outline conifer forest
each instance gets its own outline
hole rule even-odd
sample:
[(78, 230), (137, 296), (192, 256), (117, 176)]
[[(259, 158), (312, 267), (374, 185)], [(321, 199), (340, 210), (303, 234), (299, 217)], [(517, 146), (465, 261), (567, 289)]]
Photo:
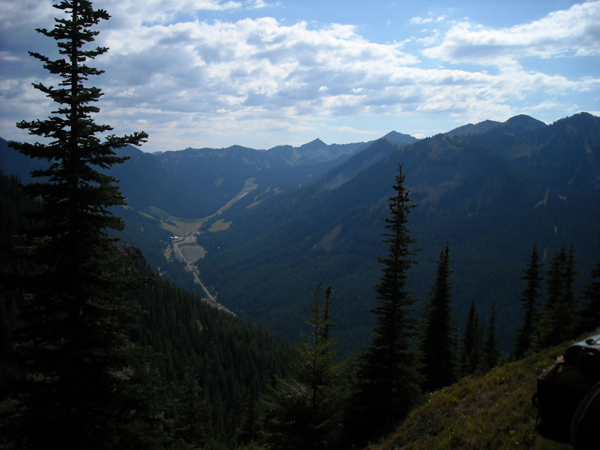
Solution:
[(52, 116), (16, 123), (37, 142), (0, 141), (0, 449), (206, 449), (339, 450), (363, 448), (390, 435), (435, 392), (594, 332), (600, 327), (600, 118), (584, 112), (547, 125), (528, 116), (468, 126), (421, 140), (396, 133), (375, 141), (336, 146), (316, 141), (299, 148), (284, 145), (264, 152), (241, 147), (144, 153), (138, 149), (152, 139), (151, 130), (116, 136), (111, 125), (97, 123), (104, 93), (93, 82), (104, 73), (92, 64), (110, 49), (93, 44), (110, 15), (87, 0), (54, 1), (55, 27), (36, 31), (56, 46), (57, 59), (33, 51), (29, 54), (57, 83), (37, 82), (31, 87), (53, 103)]

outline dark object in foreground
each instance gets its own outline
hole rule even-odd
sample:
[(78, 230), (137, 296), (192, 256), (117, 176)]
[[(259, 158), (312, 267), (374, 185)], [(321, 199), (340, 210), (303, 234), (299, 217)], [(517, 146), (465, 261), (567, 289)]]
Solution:
[(537, 432), (543, 437), (566, 444), (572, 444), (576, 450), (598, 449), (598, 443), (596, 430), (600, 419), (600, 334), (572, 345), (565, 351), (564, 356), (557, 359), (537, 380), (537, 391), (533, 398), (533, 403), (538, 409)]
[(571, 364), (576, 364), (583, 374), (596, 381), (600, 381), (600, 335), (596, 336), (593, 336), (585, 340), (572, 345), (568, 347), (563, 356), (566, 363)]

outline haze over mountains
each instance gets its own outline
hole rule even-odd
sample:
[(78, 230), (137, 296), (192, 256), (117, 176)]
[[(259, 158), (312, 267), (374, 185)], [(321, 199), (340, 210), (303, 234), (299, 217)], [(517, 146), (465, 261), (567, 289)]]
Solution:
[[(402, 164), (411, 198), (419, 206), (410, 214), (410, 231), (423, 249), (417, 257), (420, 263), (411, 273), (415, 294), (425, 300), (439, 250), (446, 242), (450, 245), (454, 312), (461, 322), (472, 299), (484, 318), (495, 301), (500, 342), (508, 350), (521, 318), (519, 295), (524, 287), (519, 278), (535, 241), (546, 261), (562, 246), (573, 244), (581, 280), (585, 280), (598, 255), (600, 220), (600, 118), (583, 113), (547, 125), (528, 116), (516, 116), (503, 123), (490, 121), (467, 125), (422, 141), (393, 131), (378, 141), (330, 146), (317, 139), (300, 147), (281, 146), (265, 151), (236, 146), (225, 149), (195, 149), (149, 154), (130, 147), (121, 151), (131, 159), (112, 170), (130, 206), (123, 213), (128, 226), (123, 239), (140, 247), (155, 270), (159, 265), (165, 274), (194, 289), (191, 277), (176, 260), (167, 263), (163, 255), (176, 224), (199, 224), (198, 242), (208, 253), (196, 263), (201, 279), (228, 309), (293, 340), (300, 335), (301, 323), (296, 316), (304, 311), (313, 290), (322, 278), (334, 288), (336, 299), (334, 317), (342, 351), (349, 354), (365, 344), (370, 334), (372, 316), (364, 311), (376, 305), (374, 289), (379, 270), (376, 256), (384, 253), (380, 238), (398, 164)], [(8, 148), (5, 141), (0, 141), (0, 164), (6, 173), (20, 175), (25, 182), (35, 164)]]

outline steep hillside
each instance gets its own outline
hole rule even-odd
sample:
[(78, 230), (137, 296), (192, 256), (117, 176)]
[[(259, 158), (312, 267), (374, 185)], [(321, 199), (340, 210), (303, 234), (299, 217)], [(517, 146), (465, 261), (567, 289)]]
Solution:
[(571, 192), (594, 192), (598, 190), (600, 183), (598, 176), (600, 165), (600, 119), (585, 112), (558, 121), (549, 126), (538, 126), (527, 132), (516, 134), (505, 130), (526, 129), (534, 119), (519, 116), (506, 122), (513, 127), (498, 127), (486, 133), (466, 138), (456, 138), (460, 142), (467, 142), (490, 150), (500, 155), (516, 167), (525, 172), (542, 187), (561, 190), (563, 196)]
[[(138, 249), (131, 247), (120, 247), (134, 262), (131, 270), (149, 277), (133, 294), (144, 312), (138, 316), (138, 326), (131, 331), (130, 338), (133, 343), (143, 346), (153, 354), (151, 367), (158, 372), (156, 391), (152, 392), (154, 403), (163, 403), (167, 420), (161, 426), (172, 427), (173, 411), (181, 401), (178, 397), (183, 385), (186, 372), (193, 368), (202, 399), (207, 402), (207, 412), (210, 416), (211, 437), (219, 441), (226, 442), (232, 440), (243, 419), (243, 411), (265, 391), (273, 374), (286, 374), (295, 355), (292, 345), (262, 328), (256, 327), (244, 320), (219, 311), (192, 294), (153, 274), (146, 273), (146, 261)], [(0, 228), (0, 375), (0, 415), (4, 412), (1, 404), (8, 396), (10, 383), (22, 374), (9, 362), (13, 357), (13, 331), (18, 323), (18, 312), (23, 300), (21, 291), (10, 288), (13, 277), (32, 269), (32, 265), (20, 259), (11, 258), (14, 244), (12, 237), (20, 228), (31, 227), (32, 221), (23, 214), (40, 208), (40, 204), (29, 199), (20, 192), (17, 177), (7, 177), (0, 170), (0, 212), (3, 219)], [(3, 437), (0, 431), (0, 448), (5, 448)]]
[(260, 195), (262, 199), (281, 191), (296, 190), (299, 186), (310, 184), (347, 158), (346, 154), (330, 159), (336, 152), (330, 152), (330, 146), (322, 143), (316, 147), (311, 143), (299, 148), (289, 147), (293, 155), (289, 155), (284, 152), (262, 151), (236, 146), (225, 149), (189, 149), (157, 154), (156, 159), (167, 170), (183, 180), (190, 188), (183, 198), (188, 207), (176, 213), (172, 207), (160, 207), (169, 214), (189, 219), (205, 217), (212, 214), (241, 192), (247, 183), (251, 183), (253, 197)]
[[(424, 299), (432, 280), (435, 261), (440, 249), (447, 241), (450, 247), (454, 286), (453, 301), (455, 313), (461, 322), (471, 301), (475, 300), (482, 316), (486, 317), (493, 302), (497, 305), (499, 337), (504, 351), (509, 349), (521, 315), (518, 298), (522, 289), (520, 278), (535, 240), (546, 260), (563, 245), (574, 245), (580, 276), (578, 286), (582, 286), (596, 257), (600, 189), (591, 190), (584, 181), (571, 184), (568, 196), (557, 178), (545, 175), (544, 158), (523, 166), (474, 140), (482, 134), (469, 137), (436, 136), (399, 149), (384, 141), (380, 141), (347, 161), (313, 184), (295, 192), (281, 195), (248, 211), (231, 208), (222, 218), (233, 223), (227, 231), (201, 234), (199, 241), (208, 251), (206, 258), (198, 263), (203, 277), (219, 294), (220, 301), (231, 310), (251, 318), (277, 332), (295, 338), (300, 332), (291, 319), (298, 314), (313, 288), (325, 275), (327, 284), (332, 284), (338, 297), (336, 314), (341, 348), (349, 352), (360, 348), (370, 336), (371, 316), (364, 312), (375, 304), (373, 287), (379, 274), (376, 256), (384, 253), (381, 245), (382, 221), (398, 164), (403, 163), (407, 186), (417, 207), (411, 215), (410, 231), (424, 250), (417, 255), (420, 263), (411, 274), (416, 295)], [(521, 117), (507, 123), (507, 130), (520, 122), (533, 123), (533, 132), (503, 134), (516, 146), (527, 137), (540, 145), (526, 144), (539, 155), (553, 154), (554, 148), (566, 155), (595, 155), (600, 152), (587, 153), (585, 145), (594, 134), (594, 129), (585, 132), (575, 145), (558, 145), (553, 137), (559, 135), (562, 122), (546, 127)], [(593, 163), (573, 172), (585, 181), (600, 175)], [(383, 153), (388, 155), (359, 171), (362, 158)], [(560, 174), (560, 166), (552, 168)]]
[(125, 147), (117, 151), (118, 155), (130, 157), (125, 163), (113, 166), (110, 170), (110, 174), (115, 177), (118, 181), (121, 192), (127, 197), (127, 204), (132, 208), (140, 212), (149, 213), (154, 207), (166, 211), (175, 216), (181, 216), (185, 217), (189, 214), (198, 214), (202, 212), (202, 203), (190, 201), (196, 197), (192, 183), (167, 168), (153, 155), (132, 147)]
[[(546, 262), (561, 245), (573, 243), (579, 271), (576, 288), (582, 287), (595, 260), (600, 199), (600, 119), (584, 113), (547, 125), (528, 116), (517, 116), (503, 123), (487, 121), (420, 141), (395, 132), (376, 142), (328, 146), (318, 139), (301, 147), (281, 146), (264, 152), (236, 146), (225, 149), (194, 149), (150, 155), (131, 148), (121, 150), (132, 158), (111, 172), (119, 180), (130, 207), (122, 213), (127, 221), (126, 241), (142, 247), (149, 261), (179, 283), (195, 288), (190, 275), (183, 272), (184, 264), (175, 261), (164, 267), (163, 251), (170, 239), (160, 220), (202, 225), (198, 241), (209, 253), (197, 263), (203, 280), (227, 308), (294, 340), (302, 333), (294, 320), (322, 277), (335, 288), (340, 346), (345, 355), (361, 348), (369, 339), (372, 317), (364, 312), (375, 304), (373, 287), (380, 272), (376, 257), (384, 253), (381, 243), (382, 223), (398, 163), (403, 164), (408, 189), (418, 207), (411, 214), (410, 230), (423, 249), (418, 256), (420, 264), (410, 273), (416, 296), (426, 299), (440, 248), (449, 243), (454, 286), (453, 297), (454, 313), (462, 324), (470, 301), (474, 299), (484, 320), (494, 301), (497, 305), (499, 336), (504, 351), (510, 347), (520, 316), (520, 277), (535, 240)], [(0, 140), (0, 161), (11, 170), (26, 170), (18, 156), (7, 154)]]
[(340, 158), (346, 158), (368, 145), (364, 143), (340, 144), (336, 144), (328, 145), (319, 139), (314, 140), (299, 147), (295, 147), (288, 145), (278, 146), (268, 150), (269, 156), (281, 158), (289, 165), (315, 165), (316, 163), (330, 161)]
[(541, 437), (534, 430), (538, 410), (532, 407), (531, 399), (536, 389), (536, 379), (565, 349), (570, 343), (564, 344), (531, 356), (523, 360), (496, 368), (484, 376), (467, 378), (449, 387), (433, 393), (428, 398), (426, 404), (412, 412), (393, 434), (379, 443), (369, 446), (368, 450), (388, 450), (401, 448), (405, 450), (445, 450), (450, 448), (465, 449), (512, 449), (567, 450), (573, 447), (554, 442)]
[[(133, 147), (118, 149), (116, 154), (130, 158), (124, 164), (114, 166), (109, 173), (117, 178), (130, 207), (140, 212), (158, 217), (161, 213), (186, 219), (198, 219), (213, 214), (221, 207), (238, 195), (247, 183), (251, 183), (256, 194), (265, 198), (283, 190), (295, 190), (300, 186), (309, 184), (369, 145), (368, 143), (338, 144), (328, 145), (318, 139), (299, 147), (279, 146), (267, 151), (256, 150), (236, 145), (225, 149), (191, 149), (150, 154)], [(20, 176), (24, 183), (31, 181), (30, 172), (35, 169), (47, 167), (47, 161), (32, 160), (8, 147), (7, 142), (0, 138), (0, 165), (7, 174)], [(404, 141), (412, 137), (398, 134)]]
[(387, 142), (394, 142), (384, 137), (366, 149), (355, 155), (347, 161), (341, 164), (329, 172), (315, 183), (322, 190), (329, 190), (336, 189), (356, 176), (374, 164), (386, 157), (400, 147), (391, 146)]

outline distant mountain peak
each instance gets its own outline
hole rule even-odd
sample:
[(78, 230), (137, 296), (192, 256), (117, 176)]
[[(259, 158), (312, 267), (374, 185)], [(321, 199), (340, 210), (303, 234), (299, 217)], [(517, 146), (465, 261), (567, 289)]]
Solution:
[(301, 145), (300, 148), (307, 147), (314, 147), (318, 146), (321, 147), (326, 146), (328, 145), (319, 138), (316, 138), (316, 139), (308, 143)]
[(500, 122), (489, 120), (482, 121), (474, 125), (470, 123), (454, 129), (445, 134), (452, 136), (464, 136), (482, 134), (490, 132), (514, 136), (530, 132), (547, 126), (545, 123), (524, 114), (520, 114), (509, 119), (504, 122)]
[(418, 141), (418, 139), (412, 136), (394, 131), (390, 132), (384, 136), (382, 138), (394, 143), (405, 143), (410, 144), (414, 143)]
[(522, 134), (539, 129), (547, 126), (545, 123), (538, 120), (527, 115), (522, 114), (513, 117), (509, 119), (497, 128), (505, 134), (513, 135), (517, 135)]
[(593, 115), (587, 112), (581, 112), (574, 115), (560, 119), (554, 122), (554, 124), (559, 124), (561, 123), (566, 124), (566, 123), (570, 124), (579, 123), (577, 124), (588, 123), (598, 123), (599, 117)]
[(487, 132), (502, 125), (502, 122), (499, 122), (490, 120), (486, 120), (475, 124), (470, 123), (454, 129), (445, 134), (452, 136), (462, 136), (478, 134), (482, 134)]

